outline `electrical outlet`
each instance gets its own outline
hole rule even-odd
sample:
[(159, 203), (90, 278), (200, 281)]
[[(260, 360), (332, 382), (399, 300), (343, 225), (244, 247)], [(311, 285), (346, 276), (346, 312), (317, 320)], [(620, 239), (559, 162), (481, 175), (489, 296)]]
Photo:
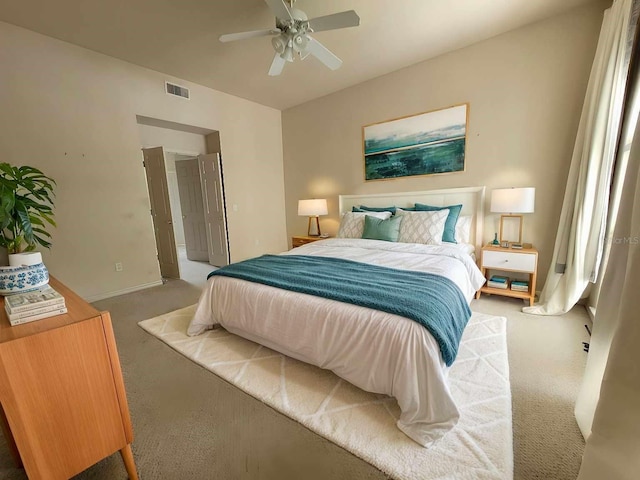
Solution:
[(124, 271), (123, 270), (123, 264), (119, 262), (115, 263), (115, 271), (118, 272)]

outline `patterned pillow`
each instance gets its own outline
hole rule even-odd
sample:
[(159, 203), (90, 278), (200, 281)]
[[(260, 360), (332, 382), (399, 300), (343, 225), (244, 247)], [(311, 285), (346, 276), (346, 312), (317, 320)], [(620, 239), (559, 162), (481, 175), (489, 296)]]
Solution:
[(339, 230), (337, 236), (339, 238), (362, 238), (362, 236), (364, 229), (365, 216), (369, 215), (383, 220), (391, 217), (391, 212), (346, 212), (341, 221)]
[(471, 232), (472, 216), (468, 216), (459, 216), (456, 224), (455, 233), (455, 237), (458, 243), (462, 243), (469, 244), (471, 237)]
[(398, 208), (395, 215), (403, 216), (398, 242), (409, 243), (434, 244), (438, 245), (442, 244), (442, 237), (446, 220), (449, 213), (448, 209), (436, 211), (408, 211)]
[(435, 211), (447, 209), (450, 210), (446, 221), (442, 240), (445, 242), (456, 243), (455, 232), (455, 227), (461, 210), (463, 206), (462, 204), (441, 207), (417, 203), (416, 202), (415, 207), (417, 211)]

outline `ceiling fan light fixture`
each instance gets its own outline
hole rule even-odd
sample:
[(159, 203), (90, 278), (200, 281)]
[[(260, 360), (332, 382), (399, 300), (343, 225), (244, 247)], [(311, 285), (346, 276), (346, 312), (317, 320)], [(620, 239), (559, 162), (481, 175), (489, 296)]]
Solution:
[(282, 58), (288, 62), (293, 62), (294, 60), (294, 51), (292, 47), (291, 46), (287, 46), (282, 55)]
[(282, 35), (277, 37), (272, 38), (272, 45), (275, 51), (278, 53), (282, 55), (284, 53), (287, 46), (287, 41), (285, 37), (284, 39)]
[(303, 34), (299, 34), (301, 35), (296, 35), (293, 40), (293, 47), (295, 51), (301, 54), (307, 50), (308, 42), (309, 44), (310, 39), (307, 35)]

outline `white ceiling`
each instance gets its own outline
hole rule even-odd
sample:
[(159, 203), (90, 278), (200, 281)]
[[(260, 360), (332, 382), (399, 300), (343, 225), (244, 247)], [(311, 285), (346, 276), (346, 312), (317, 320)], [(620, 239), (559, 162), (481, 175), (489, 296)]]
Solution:
[(362, 20), (359, 27), (316, 33), (315, 37), (345, 62), (337, 72), (329, 70), (312, 57), (286, 65), (281, 77), (269, 77), (267, 73), (274, 54), (268, 36), (224, 44), (217, 40), (221, 34), (273, 27), (274, 18), (263, 0), (0, 0), (0, 20), (20, 26), (142, 66), (280, 109), (284, 109), (465, 46), (539, 20), (556, 15), (592, 0), (299, 0), (295, 5), (311, 18), (354, 8)]

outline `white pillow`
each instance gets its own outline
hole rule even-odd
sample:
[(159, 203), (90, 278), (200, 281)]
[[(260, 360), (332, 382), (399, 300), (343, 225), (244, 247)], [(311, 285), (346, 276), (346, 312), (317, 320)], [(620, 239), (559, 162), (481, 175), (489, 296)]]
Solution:
[(456, 224), (455, 231), (455, 238), (458, 243), (469, 244), (471, 236), (471, 227), (473, 216), (459, 216)]
[(442, 238), (444, 230), (444, 226), (449, 213), (449, 209), (445, 209), (436, 211), (408, 211), (398, 208), (395, 215), (403, 217), (399, 235), (398, 242), (409, 243), (432, 244), (438, 245), (442, 244)]
[(365, 217), (366, 215), (385, 220), (391, 217), (391, 212), (346, 212), (342, 218), (337, 236), (339, 238), (362, 238), (365, 221)]

